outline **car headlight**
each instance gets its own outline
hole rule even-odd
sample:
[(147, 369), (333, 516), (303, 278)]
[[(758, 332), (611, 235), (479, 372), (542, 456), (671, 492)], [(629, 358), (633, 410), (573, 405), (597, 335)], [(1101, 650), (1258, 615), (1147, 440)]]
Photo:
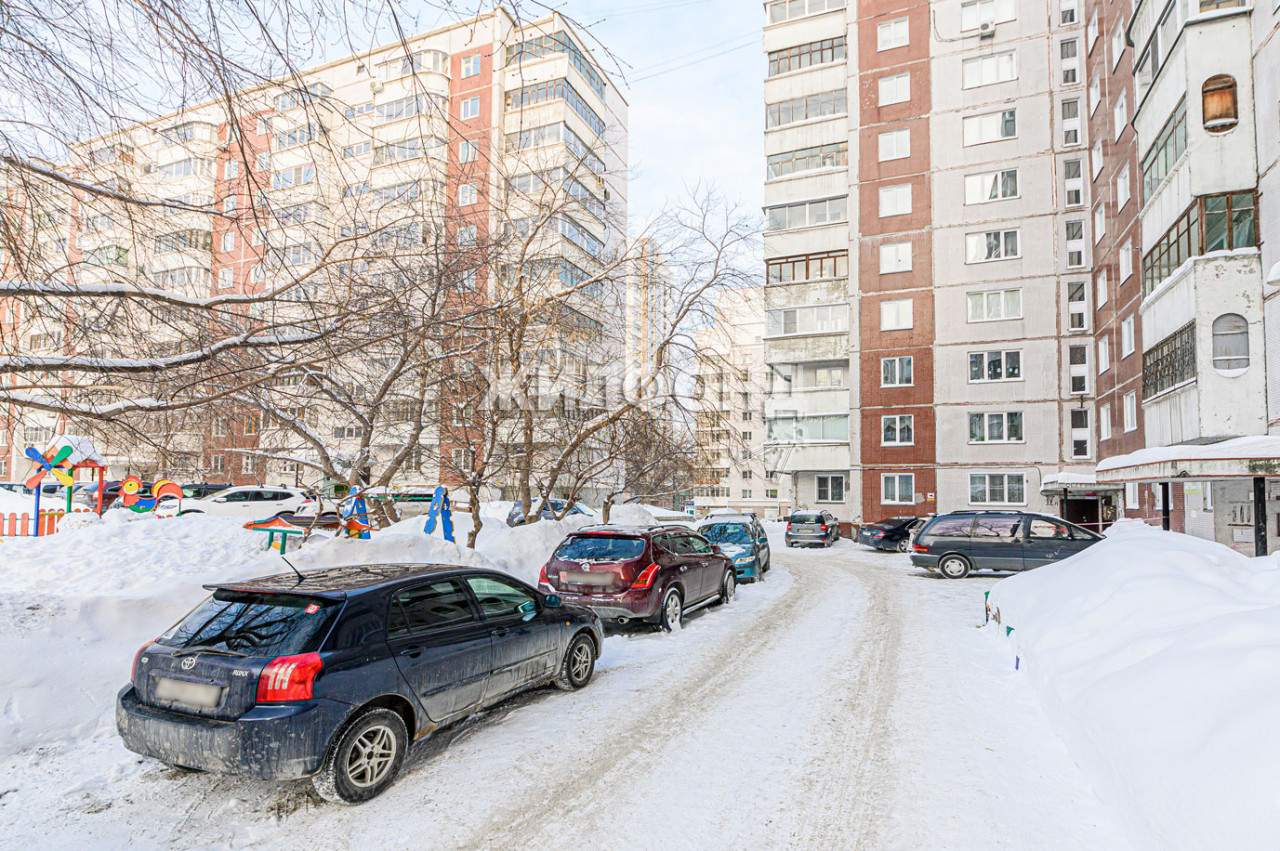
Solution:
[(736, 566), (745, 566), (751, 564), (754, 559), (753, 556), (748, 555), (746, 556), (741, 556), (734, 559), (733, 564)]

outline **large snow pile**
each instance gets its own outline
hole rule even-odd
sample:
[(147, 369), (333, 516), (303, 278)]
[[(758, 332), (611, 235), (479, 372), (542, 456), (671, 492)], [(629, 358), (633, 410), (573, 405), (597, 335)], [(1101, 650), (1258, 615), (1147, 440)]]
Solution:
[(200, 515), (167, 521), (125, 512), (109, 512), (104, 520), (77, 516), (69, 529), (47, 538), (0, 538), (0, 678), (4, 695), (0, 708), (0, 756), (46, 741), (84, 735), (111, 724), (115, 692), (127, 681), (133, 651), (182, 616), (206, 594), (200, 584), (273, 571), (280, 562), (262, 553), (260, 537), (244, 530), (237, 521)]
[(1115, 524), (1104, 541), (1069, 559), (1000, 581), (991, 592), (990, 606), (999, 613), (1009, 643), (1078, 761), (1094, 775), (1100, 792), (1120, 802), (1136, 838), (1152, 848), (1271, 848), (1280, 830), (1280, 737), (1269, 732), (1280, 710), (1280, 561), (1275, 557), (1251, 559), (1217, 543), (1159, 530), (1133, 520)]
[(611, 506), (609, 522), (613, 525), (644, 526), (653, 525), (657, 523), (654, 513), (647, 507), (641, 504), (631, 503), (622, 503)]
[(10, 513), (21, 514), (25, 513), (30, 514), (34, 509), (34, 495), (16, 493), (7, 489), (0, 489), (0, 515), (6, 515)]

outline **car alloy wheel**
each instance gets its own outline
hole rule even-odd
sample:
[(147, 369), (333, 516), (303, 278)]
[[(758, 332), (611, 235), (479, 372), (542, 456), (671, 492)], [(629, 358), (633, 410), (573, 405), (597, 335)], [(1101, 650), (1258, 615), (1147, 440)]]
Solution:
[(667, 596), (664, 599), (661, 614), (661, 627), (668, 632), (682, 625), (683, 609), (683, 603), (679, 591), (673, 588), (667, 592)]
[(351, 783), (360, 788), (368, 788), (376, 785), (386, 777), (395, 761), (398, 745), (393, 733), (388, 726), (379, 724), (366, 729), (356, 739), (348, 753), (346, 771)]
[(942, 559), (938, 567), (940, 573), (945, 577), (951, 579), (961, 579), (966, 577), (970, 571), (969, 563), (963, 558), (959, 556), (947, 556)]
[(720, 603), (723, 605), (731, 603), (734, 598), (736, 591), (736, 577), (733, 570), (728, 570), (723, 576), (720, 594)]
[(555, 686), (565, 691), (573, 691), (584, 687), (590, 680), (593, 674), (596, 655), (594, 643), (586, 633), (580, 633), (571, 641), (567, 650), (559, 673), (554, 680)]
[(378, 707), (364, 710), (339, 732), (331, 743), (319, 772), (312, 777), (312, 784), (322, 798), (335, 803), (356, 804), (376, 797), (392, 783), (400, 770), (409, 746), (409, 737), (405, 719), (392, 709)]
[(897, 542), (896, 548), (898, 552), (905, 553), (909, 551), (910, 547), (910, 538), (904, 538)]

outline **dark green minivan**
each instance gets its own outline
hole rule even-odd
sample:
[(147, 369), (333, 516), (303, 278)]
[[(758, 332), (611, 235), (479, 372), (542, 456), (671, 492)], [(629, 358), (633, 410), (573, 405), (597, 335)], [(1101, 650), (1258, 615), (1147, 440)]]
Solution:
[(1057, 517), (1019, 511), (959, 511), (937, 516), (928, 522), (913, 541), (911, 558), (914, 565), (936, 572), (947, 578), (960, 579), (977, 570), (1012, 572), (1030, 569), (1067, 558), (1101, 540), (1100, 535)]

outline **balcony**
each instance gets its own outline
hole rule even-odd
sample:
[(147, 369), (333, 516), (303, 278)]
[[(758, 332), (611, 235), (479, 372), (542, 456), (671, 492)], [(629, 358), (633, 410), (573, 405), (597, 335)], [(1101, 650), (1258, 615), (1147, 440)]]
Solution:
[(765, 287), (765, 305), (767, 310), (796, 307), (810, 305), (847, 303), (847, 278), (834, 279), (790, 284), (771, 284)]
[(765, 359), (766, 363), (797, 363), (848, 359), (850, 348), (849, 334), (844, 332), (836, 335), (773, 339), (766, 340)]

